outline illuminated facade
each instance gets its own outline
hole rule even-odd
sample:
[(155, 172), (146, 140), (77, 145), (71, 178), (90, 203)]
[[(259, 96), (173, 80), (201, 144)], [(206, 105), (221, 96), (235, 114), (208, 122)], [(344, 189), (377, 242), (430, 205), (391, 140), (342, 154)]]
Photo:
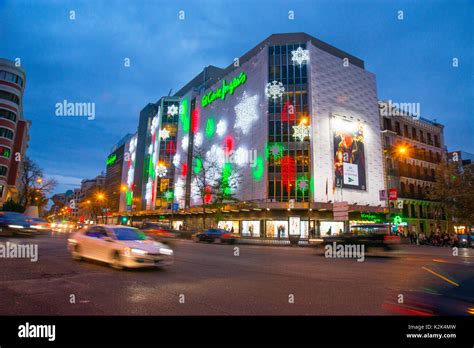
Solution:
[[(301, 236), (307, 236), (309, 227), (321, 232), (329, 226), (336, 232), (343, 228), (342, 223), (333, 221), (332, 211), (334, 202), (348, 202), (349, 219), (361, 222), (361, 212), (381, 213), (385, 204), (379, 197), (379, 191), (384, 189), (384, 177), (375, 76), (364, 68), (364, 61), (304, 33), (271, 35), (224, 69), (208, 66), (174, 95), (173, 103), (179, 104), (170, 129), (163, 126), (168, 109), (164, 104), (168, 97), (163, 98), (156, 104), (150, 104), (141, 112), (138, 139), (134, 195), (140, 198), (142, 211), (152, 209), (166, 213), (169, 199), (181, 208), (178, 214), (188, 214), (203, 205), (209, 205), (211, 211), (215, 200), (229, 197), (229, 205), (218, 225), (245, 235), (275, 237), (287, 236), (290, 228), (301, 229)], [(159, 155), (154, 158), (154, 149), (160, 148)], [(158, 138), (159, 145), (149, 146)], [(160, 124), (153, 134), (153, 124)], [(181, 219), (189, 219), (188, 215), (181, 215)], [(167, 194), (166, 202), (161, 198)]]

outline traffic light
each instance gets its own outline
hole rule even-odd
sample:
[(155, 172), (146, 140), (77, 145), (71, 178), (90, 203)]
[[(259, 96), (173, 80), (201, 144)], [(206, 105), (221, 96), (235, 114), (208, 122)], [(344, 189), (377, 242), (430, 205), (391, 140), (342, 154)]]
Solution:
[(122, 224), (126, 224), (127, 223), (129, 218), (126, 216), (122, 216), (121, 219)]

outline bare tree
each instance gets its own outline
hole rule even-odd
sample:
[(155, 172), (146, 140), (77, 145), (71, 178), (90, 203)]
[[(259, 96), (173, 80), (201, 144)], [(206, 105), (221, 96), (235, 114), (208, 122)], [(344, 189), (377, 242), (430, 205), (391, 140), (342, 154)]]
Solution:
[(43, 175), (43, 171), (36, 163), (26, 156), (22, 163), (20, 174), (19, 203), (26, 208), (27, 206), (34, 205), (38, 206), (39, 208), (43, 208), (48, 202), (47, 194), (49, 194), (57, 185), (57, 181), (53, 179), (44, 180)]
[(217, 222), (219, 220), (223, 206), (228, 203), (239, 201), (235, 196), (236, 189), (241, 180), (241, 176), (232, 163), (226, 162), (224, 158), (219, 158), (219, 155), (203, 149), (203, 148), (195, 146), (193, 150), (193, 167), (191, 172), (192, 178), (192, 184), (194, 187), (194, 194), (198, 196), (201, 202), (201, 205), (204, 216), (203, 221), (203, 228), (206, 229), (205, 222), (206, 207), (218, 209), (215, 217)]

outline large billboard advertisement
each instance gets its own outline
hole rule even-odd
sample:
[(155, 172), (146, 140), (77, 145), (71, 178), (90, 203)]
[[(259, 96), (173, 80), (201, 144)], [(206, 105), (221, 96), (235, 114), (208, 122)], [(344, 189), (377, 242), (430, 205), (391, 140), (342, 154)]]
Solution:
[(364, 151), (364, 141), (363, 124), (344, 120), (345, 119), (335, 118), (333, 123), (334, 137), (334, 160), (335, 182), (335, 187), (362, 190), (366, 190), (365, 154)]

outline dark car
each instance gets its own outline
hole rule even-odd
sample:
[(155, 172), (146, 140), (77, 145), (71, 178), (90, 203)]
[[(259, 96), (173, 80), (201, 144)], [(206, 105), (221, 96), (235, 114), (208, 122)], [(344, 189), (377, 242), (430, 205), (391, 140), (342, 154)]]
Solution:
[(10, 236), (19, 235), (33, 235), (38, 234), (37, 230), (31, 227), (31, 223), (29, 223), (26, 216), (22, 214), (14, 212), (0, 212), (0, 235)]
[(223, 229), (218, 229), (212, 228), (203, 232), (197, 233), (193, 235), (193, 239), (196, 241), (213, 243), (213, 242), (233, 244), (237, 241), (238, 236), (234, 234)]
[(162, 223), (154, 222), (143, 222), (138, 228), (147, 235), (152, 238), (160, 241), (165, 243), (176, 237), (176, 234), (169, 226)]
[(324, 237), (324, 245), (335, 243), (340, 244), (359, 244), (364, 245), (366, 249), (373, 247), (380, 247), (386, 250), (394, 249), (395, 245), (400, 244), (400, 237), (395, 235), (391, 235), (389, 226), (384, 224), (363, 224), (351, 226), (349, 233), (344, 233), (340, 235)]
[(467, 234), (460, 234), (459, 236), (458, 234), (459, 241), (458, 243), (459, 247), (463, 248), (467, 248), (471, 247), (471, 236)]

